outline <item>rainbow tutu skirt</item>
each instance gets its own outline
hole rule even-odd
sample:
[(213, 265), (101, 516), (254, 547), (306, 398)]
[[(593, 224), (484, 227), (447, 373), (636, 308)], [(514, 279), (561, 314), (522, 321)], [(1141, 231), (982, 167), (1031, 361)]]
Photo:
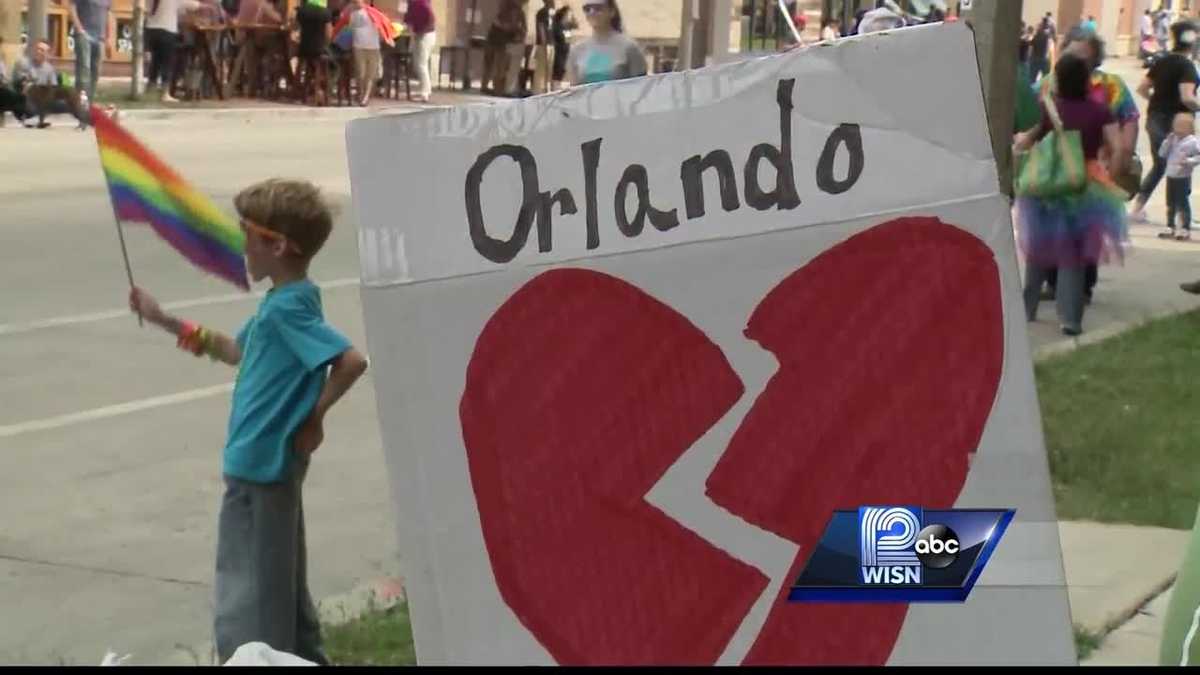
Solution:
[(1125, 204), (1128, 195), (1114, 183), (1101, 162), (1093, 160), (1087, 163), (1088, 180), (1082, 192), (1053, 198), (1019, 197), (1016, 201), (1016, 219), (1018, 243), (1027, 262), (1042, 267), (1072, 267), (1123, 261), (1122, 245), (1128, 238)]

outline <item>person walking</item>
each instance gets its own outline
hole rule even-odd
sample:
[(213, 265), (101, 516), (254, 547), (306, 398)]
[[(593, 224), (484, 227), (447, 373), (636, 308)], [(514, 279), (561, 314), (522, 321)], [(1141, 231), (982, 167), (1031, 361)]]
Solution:
[(70, 16), (75, 32), (75, 78), (77, 90), (86, 94), (88, 101), (94, 101), (106, 45), (110, 39), (109, 26), (109, 17), (111, 0), (72, 0), (70, 7)]
[(565, 4), (555, 12), (552, 24), (552, 35), (554, 47), (554, 57), (552, 71), (552, 78), (555, 90), (563, 88), (566, 77), (567, 64), (571, 48), (571, 40), (575, 31), (580, 27), (570, 4)]
[(490, 81), (490, 87), (484, 86), (485, 91), (500, 96), (508, 96), (516, 93), (516, 72), (519, 68), (523, 49), (528, 31), (528, 25), (523, 0), (504, 0), (486, 36), (487, 48), (485, 55), (485, 84)]
[(570, 82), (574, 85), (586, 84), (644, 76), (647, 72), (647, 64), (644, 54), (636, 42), (624, 34), (621, 14), (616, 0), (589, 0), (583, 7), (586, 19), (592, 29), (592, 36), (573, 49), (568, 65)]
[(553, 24), (556, 4), (555, 0), (543, 0), (543, 7), (535, 14), (535, 39), (533, 93), (540, 94), (548, 92), (550, 88), (552, 61), (551, 51), (553, 40)]
[[(1089, 88), (1089, 98), (1109, 107), (1119, 126), (1121, 147), (1113, 150), (1123, 154), (1125, 171), (1113, 179), (1131, 196), (1139, 190), (1140, 176), (1140, 162), (1133, 161), (1137, 140), (1140, 115), (1132, 94), (1122, 77), (1101, 69), (1106, 53), (1104, 40), (1096, 34), (1077, 28), (1068, 34), (1063, 44), (1063, 53), (1072, 53), (1088, 62), (1092, 72)], [(1085, 268), (1085, 302), (1090, 303), (1098, 280), (1098, 267), (1094, 264), (1088, 264)], [(1057, 270), (1049, 270), (1047, 276), (1048, 291), (1043, 299), (1054, 299), (1057, 276)], [(1054, 78), (1043, 78), (1039, 95), (1044, 95), (1050, 90)], [(1027, 130), (1031, 125), (1019, 126), (1017, 130)], [(1102, 155), (1101, 160), (1105, 162), (1109, 159)]]
[(1051, 197), (1021, 196), (1016, 199), (1018, 240), (1026, 262), (1026, 276), (1023, 295), (1027, 319), (1035, 322), (1043, 284), (1049, 268), (1058, 268), (1057, 307), (1061, 330), (1065, 336), (1081, 335), (1084, 310), (1085, 266), (1121, 258), (1125, 229), (1124, 194), (1109, 176), (1122, 171), (1125, 159), (1116, 119), (1108, 106), (1089, 98), (1091, 67), (1087, 61), (1072, 53), (1064, 53), (1054, 68), (1055, 87), (1053, 97), (1042, 97), (1043, 120), (1036, 129), (1018, 135), (1013, 151), (1018, 154), (1026, 152), (1045, 135), (1058, 128), (1079, 132), (1086, 169), (1086, 184), (1079, 192)]
[(1145, 205), (1161, 180), (1166, 169), (1166, 160), (1158, 155), (1157, 151), (1170, 132), (1175, 115), (1181, 112), (1194, 112), (1200, 108), (1196, 95), (1196, 88), (1200, 78), (1189, 55), (1196, 41), (1197, 31), (1189, 22), (1179, 22), (1172, 26), (1174, 44), (1171, 52), (1155, 62), (1137, 89), (1137, 93), (1148, 100), (1146, 129), (1149, 135), (1151, 148), (1154, 153), (1152, 167), (1142, 183), (1129, 218), (1136, 222), (1145, 222)]
[(360, 107), (365, 107), (369, 105), (375, 83), (379, 78), (382, 66), (380, 34), (367, 11), (364, 0), (354, 0), (351, 4), (349, 25), (353, 35), (352, 41), (354, 68)]
[(329, 83), (329, 71), (326, 53), (328, 46), (330, 29), (333, 21), (333, 15), (327, 5), (327, 0), (304, 0), (304, 4), (297, 9), (296, 19), (300, 33), (298, 55), (303, 84), (302, 99), (307, 103), (311, 98), (314, 104), (319, 106), (328, 105)]
[(415, 99), (420, 102), (428, 102), (432, 94), (432, 81), (431, 72), (432, 56), (436, 41), (436, 19), (429, 0), (409, 0), (404, 20), (411, 36), (410, 45), (412, 59), (417, 73), (419, 84), (419, 91)]
[(1037, 27), (1031, 42), (1030, 72), (1035, 81), (1049, 73), (1050, 62), (1054, 56), (1053, 51), (1056, 33), (1048, 13), (1041, 21)]
[(145, 24), (145, 39), (150, 55), (150, 64), (148, 78), (150, 87), (158, 89), (161, 93), (161, 101), (165, 103), (177, 103), (178, 99), (172, 96), (170, 91), (175, 71), (175, 58), (180, 42), (180, 16), (186, 12), (198, 10), (204, 4), (214, 5), (216, 0), (150, 0), (150, 11)]
[(1168, 41), (1170, 33), (1170, 12), (1165, 9), (1161, 9), (1157, 14), (1155, 18), (1155, 37), (1159, 45), (1159, 51), (1168, 51)]

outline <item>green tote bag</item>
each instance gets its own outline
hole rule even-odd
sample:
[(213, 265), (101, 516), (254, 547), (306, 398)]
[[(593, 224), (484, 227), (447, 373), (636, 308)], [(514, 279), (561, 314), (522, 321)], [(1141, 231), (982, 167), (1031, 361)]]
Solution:
[(1054, 127), (1028, 152), (1017, 155), (1016, 195), (1021, 196), (1048, 198), (1080, 193), (1086, 188), (1087, 172), (1083, 151), (1080, 131), (1064, 129), (1057, 109), (1048, 88), (1044, 100), (1046, 112)]

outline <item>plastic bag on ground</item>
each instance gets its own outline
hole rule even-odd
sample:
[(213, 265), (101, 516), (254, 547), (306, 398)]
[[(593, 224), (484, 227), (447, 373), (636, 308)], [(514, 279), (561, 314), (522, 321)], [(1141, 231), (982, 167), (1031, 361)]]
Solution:
[(314, 666), (318, 664), (288, 653), (275, 650), (265, 643), (259, 642), (250, 642), (239, 647), (224, 665), (229, 666)]

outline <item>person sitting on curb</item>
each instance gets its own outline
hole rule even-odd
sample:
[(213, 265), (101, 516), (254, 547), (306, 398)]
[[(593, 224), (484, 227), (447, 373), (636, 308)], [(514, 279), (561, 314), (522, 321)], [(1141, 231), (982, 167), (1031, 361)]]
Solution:
[[(49, 46), (45, 41), (35, 44), (32, 58), (21, 58), (13, 69), (13, 78), (16, 91), (26, 99), (28, 116), (38, 118), (36, 125), (40, 130), (51, 126), (45, 119), (48, 114), (71, 114), (78, 120), (80, 129), (86, 129), (90, 123), (89, 113), (82, 107), (78, 92), (72, 87), (63, 85), (62, 79), (52, 64), (48, 60)], [(34, 124), (31, 119), (25, 119), (25, 126), (30, 127)]]
[[(26, 116), (27, 103), (24, 96), (10, 79), (5, 62), (0, 57), (0, 126), (3, 126), (5, 112), (11, 112), (18, 122), (23, 122)], [(3, 47), (3, 39), (0, 37), (0, 47)]]

